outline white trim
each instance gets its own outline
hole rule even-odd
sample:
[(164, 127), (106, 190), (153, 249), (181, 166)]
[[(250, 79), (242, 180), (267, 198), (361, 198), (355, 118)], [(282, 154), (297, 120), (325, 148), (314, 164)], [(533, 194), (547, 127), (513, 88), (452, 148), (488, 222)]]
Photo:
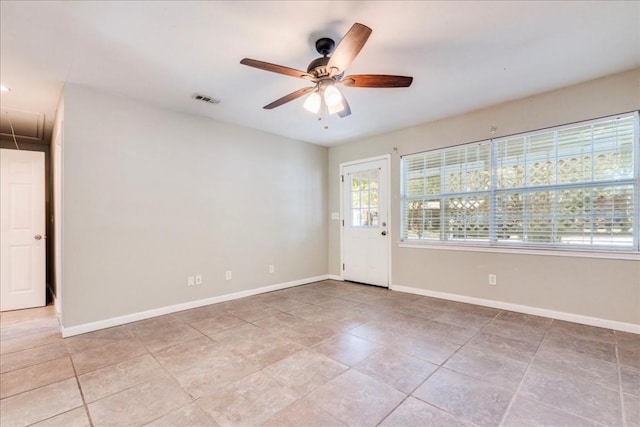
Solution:
[[(51, 169), (51, 178), (53, 190), (51, 195), (52, 203), (52, 213), (54, 220), (53, 227), (54, 243), (52, 252), (53, 270), (54, 274), (55, 290), (54, 300), (55, 308), (60, 320), (62, 319), (63, 279), (63, 250), (64, 246), (63, 231), (63, 198), (64, 176), (63, 172), (64, 168), (63, 144), (64, 136), (64, 117), (54, 124), (56, 128), (50, 149)], [(60, 103), (64, 103), (61, 97), (55, 117), (56, 121), (60, 114)]]
[(340, 163), (340, 172), (345, 167), (376, 161), (383, 160), (390, 160), (391, 156), (391, 154), (385, 154), (377, 156), (361, 159)]
[(399, 285), (393, 285), (389, 289), (396, 291), (443, 299), (484, 306), (505, 310), (534, 315), (588, 325), (638, 334), (640, 334), (640, 324), (635, 324), (581, 315), (529, 306), (499, 301), (468, 296), (434, 291)]
[[(386, 166), (387, 206), (387, 236), (391, 236), (390, 230), (392, 229), (391, 188), (391, 154), (385, 154), (381, 155), (342, 163), (339, 166), (340, 177), (344, 177), (344, 168), (355, 165), (377, 161), (386, 161)], [(340, 220), (339, 224), (340, 230), (340, 278), (335, 280), (343, 281), (342, 270), (344, 263), (344, 254), (343, 235), (344, 227), (343, 222), (345, 221), (343, 207), (343, 190), (344, 182), (340, 179), (339, 186), (339, 200)], [(386, 240), (388, 241), (387, 263), (388, 275), (387, 282), (387, 287), (390, 288), (392, 281), (392, 243), (390, 238)]]
[(548, 249), (544, 248), (538, 249), (515, 247), (494, 247), (457, 245), (417, 243), (398, 242), (398, 247), (403, 248), (438, 250), (467, 251), (472, 252), (489, 252), (526, 255), (557, 256), (585, 258), (596, 258), (640, 261), (640, 253), (616, 252), (600, 252), (580, 251), (560, 250)]
[(62, 315), (61, 314), (61, 303), (60, 299), (53, 295), (53, 302), (55, 311), (58, 316)]
[(332, 274), (328, 275), (328, 279), (331, 280), (339, 281), (343, 281), (343, 279), (342, 275), (330, 275)]
[(134, 313), (70, 327), (61, 326), (61, 332), (63, 338), (134, 322), (176, 312), (246, 297), (264, 293), (288, 288), (311, 283), (328, 279), (329, 275), (322, 275), (263, 287), (244, 291), (212, 297), (158, 308), (146, 311)]

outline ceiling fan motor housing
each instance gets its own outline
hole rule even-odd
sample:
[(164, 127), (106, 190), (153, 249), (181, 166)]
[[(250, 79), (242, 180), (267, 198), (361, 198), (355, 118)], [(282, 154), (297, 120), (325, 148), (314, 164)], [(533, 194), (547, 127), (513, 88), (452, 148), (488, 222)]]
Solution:
[(308, 73), (313, 75), (317, 77), (329, 76), (329, 71), (326, 66), (331, 58), (325, 56), (313, 60), (309, 65), (307, 71)]
[(335, 47), (335, 43), (333, 39), (329, 38), (321, 38), (316, 41), (315, 45), (317, 52), (323, 56), (312, 61), (309, 65), (307, 69), (308, 73), (313, 75), (317, 78), (322, 77), (326, 77), (330, 75), (330, 73), (326, 66), (330, 58), (327, 56), (334, 52)]

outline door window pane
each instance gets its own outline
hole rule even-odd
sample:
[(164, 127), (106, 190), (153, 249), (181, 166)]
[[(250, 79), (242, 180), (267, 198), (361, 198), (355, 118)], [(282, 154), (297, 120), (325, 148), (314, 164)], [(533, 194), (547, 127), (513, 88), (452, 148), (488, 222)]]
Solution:
[(379, 227), (379, 221), (378, 213), (379, 203), (379, 169), (363, 171), (349, 175), (351, 182), (351, 210), (350, 208), (351, 216), (349, 223), (351, 227)]

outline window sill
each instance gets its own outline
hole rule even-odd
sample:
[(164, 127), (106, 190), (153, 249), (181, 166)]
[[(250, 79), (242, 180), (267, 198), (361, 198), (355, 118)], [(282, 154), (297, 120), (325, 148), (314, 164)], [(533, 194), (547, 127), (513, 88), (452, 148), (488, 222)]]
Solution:
[(618, 252), (612, 251), (606, 252), (567, 250), (543, 249), (497, 246), (471, 246), (465, 245), (443, 244), (417, 243), (407, 242), (398, 242), (398, 247), (403, 248), (438, 250), (465, 251), (470, 252), (484, 252), (503, 253), (525, 255), (548, 256), (558, 256), (584, 258), (593, 258), (640, 261), (640, 253), (630, 252)]

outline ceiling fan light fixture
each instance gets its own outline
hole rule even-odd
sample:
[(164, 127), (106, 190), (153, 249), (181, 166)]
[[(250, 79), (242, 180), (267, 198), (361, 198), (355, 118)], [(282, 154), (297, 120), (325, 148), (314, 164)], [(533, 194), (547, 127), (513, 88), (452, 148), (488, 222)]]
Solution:
[(333, 85), (330, 85), (325, 88), (324, 93), (324, 99), (329, 109), (339, 106), (342, 103), (343, 97), (341, 93), (338, 88)]
[(327, 105), (327, 109), (329, 114), (332, 115), (340, 112), (344, 110), (345, 108), (344, 103), (341, 101), (340, 103), (334, 106), (331, 106)]
[(315, 114), (319, 112), (321, 105), (322, 100), (320, 95), (316, 90), (308, 96), (303, 105), (305, 109)]

